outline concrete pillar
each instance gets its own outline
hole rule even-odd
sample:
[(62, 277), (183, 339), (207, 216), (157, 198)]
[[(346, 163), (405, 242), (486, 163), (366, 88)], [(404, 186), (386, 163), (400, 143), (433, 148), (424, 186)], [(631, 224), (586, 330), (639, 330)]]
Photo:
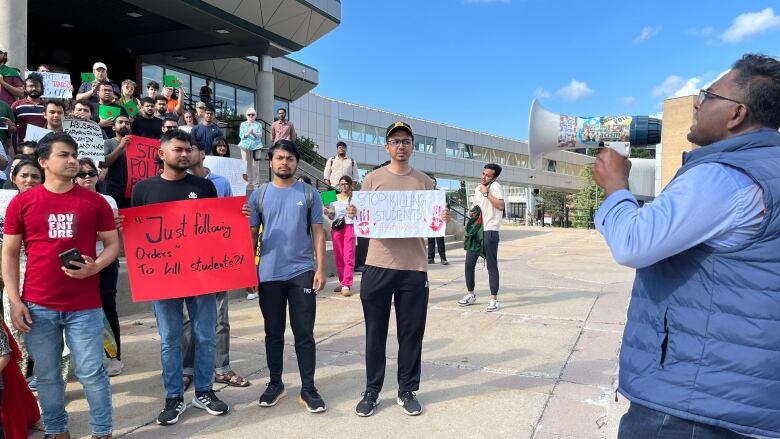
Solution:
[(533, 186), (528, 185), (526, 189), (526, 225), (530, 226), (534, 224), (536, 219), (536, 212), (537, 206), (536, 199), (534, 195), (534, 190)]
[(22, 76), (27, 68), (27, 41), (28, 33), (27, 18), (28, 4), (27, 0), (0, 0), (0, 47), (8, 51), (9, 66), (20, 69)]
[[(256, 86), (255, 103), (259, 118), (271, 124), (274, 119), (274, 79), (272, 71), (272, 58), (267, 55), (259, 56), (260, 64), (258, 67), (258, 73), (256, 77)], [(264, 145), (270, 146), (270, 135), (264, 140)]]

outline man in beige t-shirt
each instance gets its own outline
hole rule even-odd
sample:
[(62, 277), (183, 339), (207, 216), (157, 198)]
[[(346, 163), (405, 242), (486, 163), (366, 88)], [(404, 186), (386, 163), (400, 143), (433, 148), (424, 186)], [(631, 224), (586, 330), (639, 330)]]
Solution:
[(337, 155), (328, 159), (323, 174), (323, 181), (328, 185), (332, 187), (338, 185), (342, 176), (349, 176), (353, 182), (357, 182), (359, 176), (357, 166), (355, 160), (347, 156), (347, 144), (340, 140), (337, 144)]
[[(420, 380), (422, 343), (425, 327), (429, 293), (425, 242), (423, 238), (372, 239), (370, 240), (365, 270), (362, 277), (360, 294), (366, 327), (366, 389), (355, 410), (356, 414), (364, 417), (371, 416), (374, 412), (384, 380), (386, 361), (386, 344), (391, 304), (395, 303), (399, 347), (398, 358), (398, 374), (399, 388), (397, 402), (408, 416), (421, 414), (422, 408), (414, 392), (418, 391)], [(414, 150), (414, 141), (411, 126), (402, 122), (397, 122), (387, 127), (385, 148), (390, 157), (390, 164), (369, 173), (364, 179), (362, 190), (371, 191), (434, 190), (433, 180), (425, 174), (412, 168), (409, 163)], [(350, 205), (347, 214), (354, 218), (356, 212), (355, 205)], [(446, 222), (449, 218), (449, 213), (446, 209), (441, 216)]]
[[(487, 306), (487, 312), (493, 312), (498, 311), (500, 307), (497, 297), (499, 286), (499, 273), (497, 263), (497, 254), (499, 239), (499, 231), (503, 217), (505, 207), (503, 191), (500, 184), (496, 181), (502, 170), (501, 166), (497, 164), (486, 164), (483, 169), (481, 177), (481, 184), (475, 189), (474, 198), (474, 204), (480, 208), (482, 217), (483, 231), (483, 247), (489, 278), (491, 298)], [(474, 271), (479, 254), (472, 251), (467, 251), (465, 265), (465, 274), (467, 293), (457, 302), (461, 307), (476, 304)]]

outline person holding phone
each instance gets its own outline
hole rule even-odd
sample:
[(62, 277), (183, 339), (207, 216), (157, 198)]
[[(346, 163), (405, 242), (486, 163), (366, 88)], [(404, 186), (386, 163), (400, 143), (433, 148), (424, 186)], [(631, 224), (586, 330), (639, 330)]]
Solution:
[[(481, 175), (481, 184), (476, 187), (474, 194), (474, 204), (480, 208), (482, 217), (484, 257), (487, 265), (491, 298), (487, 306), (487, 312), (499, 311), (500, 305), (497, 296), (499, 288), (499, 274), (497, 262), (497, 253), (499, 241), (499, 232), (505, 207), (504, 197), (501, 185), (496, 181), (502, 170), (501, 166), (497, 164), (486, 164)], [(475, 277), (474, 273), (479, 254), (469, 250), (466, 255), (465, 268), (465, 273), (467, 292), (457, 303), (461, 306), (468, 306), (476, 303), (475, 284)]]
[[(97, 274), (117, 258), (119, 251), (119, 241), (111, 208), (99, 194), (75, 185), (73, 181), (79, 169), (76, 142), (68, 133), (50, 133), (42, 138), (38, 147), (38, 162), (44, 170), (45, 182), (14, 197), (7, 208), (2, 255), (2, 272), (9, 298), (12, 323), (16, 329), (25, 333), (25, 343), (34, 361), (34, 373), (38, 380), (38, 393), (47, 437), (68, 437), (65, 404), (65, 388), (60, 372), (64, 338), (66, 338), (75, 364), (75, 373), (82, 385), (88, 401), (92, 434), (96, 438), (110, 438), (113, 430), (112, 417), (111, 386), (103, 362), (103, 315)], [(75, 248), (85, 262), (69, 261), (75, 268), (65, 268), (58, 255)], [(27, 271), (22, 290), (19, 284), (21, 247), (23, 243), (27, 257)], [(105, 248), (100, 255), (96, 255), (96, 241), (102, 240)]]

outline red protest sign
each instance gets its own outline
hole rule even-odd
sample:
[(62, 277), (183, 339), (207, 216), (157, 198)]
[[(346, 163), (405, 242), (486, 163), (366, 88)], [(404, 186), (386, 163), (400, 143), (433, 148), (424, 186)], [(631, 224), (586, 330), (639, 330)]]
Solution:
[(157, 167), (154, 159), (159, 156), (159, 140), (136, 136), (132, 136), (125, 152), (127, 164), (127, 181), (125, 193), (125, 198), (130, 198), (132, 193), (132, 188), (137, 182), (156, 175)]
[(132, 299), (136, 302), (194, 296), (257, 285), (258, 279), (254, 262), (248, 220), (240, 211), (246, 201), (245, 197), (197, 199), (154, 204), (140, 207), (121, 209), (120, 214), (125, 216), (123, 227), (123, 239)]

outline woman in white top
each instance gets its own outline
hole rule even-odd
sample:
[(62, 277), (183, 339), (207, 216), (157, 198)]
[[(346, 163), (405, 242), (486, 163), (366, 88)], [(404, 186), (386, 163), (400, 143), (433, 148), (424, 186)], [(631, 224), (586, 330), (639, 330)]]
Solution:
[(255, 164), (252, 158), (252, 152), (259, 149), (263, 148), (262, 135), (263, 137), (263, 128), (261, 123), (256, 120), (256, 112), (254, 108), (248, 107), (245, 112), (247, 120), (241, 123), (239, 131), (239, 143), (242, 159), (247, 162), (247, 166), (248, 182), (250, 186), (259, 187), (260, 183), (259, 178), (258, 165)]
[[(43, 173), (37, 162), (27, 159), (21, 159), (14, 167), (11, 174), (12, 180), (21, 193), (41, 184), (43, 181)], [(23, 334), (12, 325), (9, 326), (11, 334), (14, 338), (19, 346), (21, 354), (21, 359), (18, 363), (23, 374), (27, 374), (29, 356), (25, 345), (23, 341)], [(8, 294), (4, 287), (2, 300), (3, 304), (4, 318), (6, 322), (11, 322), (10, 309), (10, 303), (8, 299)], [(26, 264), (26, 254), (23, 250), (20, 254), (20, 274), (19, 278), (20, 292), (24, 284), (24, 279)]]
[(339, 181), (340, 192), (337, 196), (337, 201), (331, 203), (324, 209), (324, 213), (332, 221), (331, 232), (335, 260), (340, 284), (333, 292), (341, 292), (342, 296), (350, 296), (353, 283), (353, 278), (355, 259), (355, 247), (356, 239), (353, 226), (353, 220), (346, 215), (347, 208), (351, 201), (353, 181), (351, 177), (344, 175)]
[[(119, 263), (118, 259), (100, 272), (100, 288), (102, 308), (112, 330), (117, 347), (116, 358), (109, 358), (106, 369), (110, 377), (121, 374), (123, 366), (121, 358), (120, 330), (116, 302)], [(79, 159), (79, 171), (76, 175), (75, 183), (84, 188), (95, 192), (98, 179), (98, 169), (90, 158)], [(113, 197), (101, 194), (109, 204), (116, 218), (118, 214), (117, 204)], [(98, 239), (96, 246), (98, 256), (103, 250), (103, 243)]]
[(194, 115), (191, 111), (187, 110), (183, 114), (184, 125), (182, 125), (177, 128), (188, 133), (191, 133), (191, 130), (197, 125), (197, 121)]

